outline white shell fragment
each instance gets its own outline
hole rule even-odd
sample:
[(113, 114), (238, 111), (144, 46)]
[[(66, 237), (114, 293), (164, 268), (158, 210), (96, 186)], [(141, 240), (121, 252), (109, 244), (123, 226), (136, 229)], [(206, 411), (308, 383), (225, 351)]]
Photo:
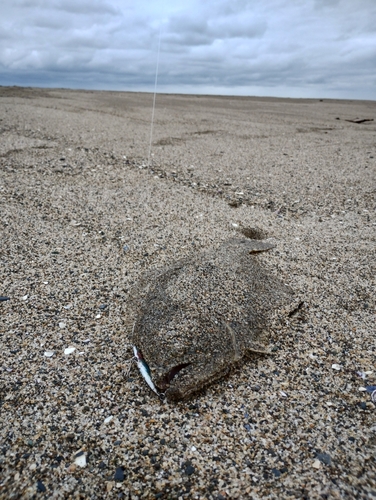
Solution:
[(97, 319), (101, 318), (101, 314), (98, 314), (94, 317)]
[(74, 347), (69, 347), (64, 350), (64, 354), (68, 355), (74, 352), (77, 349)]
[(112, 414), (111, 416), (110, 416), (106, 418), (105, 417), (104, 423), (106, 424), (110, 422), (113, 418)]
[(44, 354), (45, 357), (51, 357), (53, 356), (55, 352), (53, 351), (45, 351)]
[(83, 468), (84, 466), (85, 468), (87, 463), (86, 460), (86, 453), (82, 453), (75, 457), (74, 462), (76, 465)]
[(62, 322), (59, 322), (59, 328), (63, 329), (64, 328), (66, 327), (66, 323)]
[(332, 369), (337, 370), (337, 371), (341, 370), (341, 365), (337, 364), (332, 364)]
[(24, 301), (28, 299), (28, 295), (26, 295), (22, 297), (22, 301), (23, 299)]
[(367, 377), (368, 376), (370, 375), (374, 372), (372, 371), (367, 371), (361, 372), (363, 371), (358, 371), (356, 372), (359, 377), (361, 377), (364, 381)]
[(313, 462), (312, 467), (316, 469), (320, 469), (321, 467), (321, 462), (317, 459)]

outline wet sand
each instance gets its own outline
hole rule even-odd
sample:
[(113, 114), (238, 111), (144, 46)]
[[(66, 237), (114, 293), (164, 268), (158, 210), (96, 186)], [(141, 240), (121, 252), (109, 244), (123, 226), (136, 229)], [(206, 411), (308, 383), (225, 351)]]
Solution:
[[(352, 122), (356, 118), (376, 119), (376, 102), (157, 95), (152, 155), (148, 162), (152, 94), (11, 88), (0, 87), (0, 181), (1, 237), (0, 295), (10, 299), (1, 302), (0, 411), (0, 498), (60, 498), (200, 498), (211, 499), (256, 498), (376, 498), (376, 437), (375, 406), (365, 388), (376, 384), (375, 299), (375, 211), (376, 121)], [(236, 234), (240, 226), (265, 230), (277, 247), (259, 257), (261, 264), (291, 287), (304, 304), (304, 309), (270, 330), (271, 356), (255, 355), (230, 375), (182, 403), (159, 402), (134, 367), (126, 374), (132, 350), (129, 344), (131, 291), (144, 272), (217, 245)]]

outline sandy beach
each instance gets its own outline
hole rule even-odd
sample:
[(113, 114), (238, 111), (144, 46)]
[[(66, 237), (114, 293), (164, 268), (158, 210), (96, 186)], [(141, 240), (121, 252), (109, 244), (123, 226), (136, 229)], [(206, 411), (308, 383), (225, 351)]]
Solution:
[[(376, 102), (171, 95), (157, 95), (151, 155), (148, 159), (153, 98), (152, 94), (0, 87), (0, 205), (1, 209), (0, 324), (0, 498), (251, 499), (376, 499), (376, 408), (366, 387), (376, 386), (375, 296)], [(128, 371), (132, 350), (129, 340), (131, 322), (130, 295), (143, 273), (216, 246), (237, 234), (240, 227), (255, 227), (265, 232), (277, 246), (257, 257), (268, 271), (288, 285), (305, 305), (299, 315), (287, 316), (270, 331), (271, 356), (255, 355), (231, 373), (182, 403), (160, 402), (141, 377), (135, 365)]]

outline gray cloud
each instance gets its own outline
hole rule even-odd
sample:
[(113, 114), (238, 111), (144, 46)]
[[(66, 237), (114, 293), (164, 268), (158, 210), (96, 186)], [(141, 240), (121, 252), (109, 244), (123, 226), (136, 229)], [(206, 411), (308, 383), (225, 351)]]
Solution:
[(172, 1), (165, 0), (157, 5), (146, 0), (133, 1), (106, 0), (3, 0), (0, 22), (0, 84), (7, 84), (136, 90), (153, 90), (159, 33), (161, 29), (161, 42), (159, 90), (175, 92), (207, 92), (231, 94), (281, 95), (303, 97), (376, 98), (376, 3), (372, 0), (317, 0), (305, 1), (275, 0), (208, 0), (204, 2), (193, 0)]

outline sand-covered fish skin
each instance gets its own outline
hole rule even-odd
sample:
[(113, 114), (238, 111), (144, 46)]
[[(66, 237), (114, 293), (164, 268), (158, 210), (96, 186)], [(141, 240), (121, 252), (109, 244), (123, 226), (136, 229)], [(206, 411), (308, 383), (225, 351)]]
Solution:
[(269, 242), (249, 239), (232, 238), (213, 250), (193, 255), (189, 258), (176, 262), (166, 269), (146, 275), (139, 285), (138, 308), (139, 312), (132, 335), (132, 342), (140, 348), (150, 369), (154, 383), (159, 390), (165, 393), (168, 400), (185, 399), (208, 384), (228, 374), (233, 366), (251, 352), (267, 352), (266, 334), (269, 320), (277, 307), (291, 301), (293, 296), (291, 290), (260, 265), (258, 257), (254, 253), (271, 249), (273, 245)]

